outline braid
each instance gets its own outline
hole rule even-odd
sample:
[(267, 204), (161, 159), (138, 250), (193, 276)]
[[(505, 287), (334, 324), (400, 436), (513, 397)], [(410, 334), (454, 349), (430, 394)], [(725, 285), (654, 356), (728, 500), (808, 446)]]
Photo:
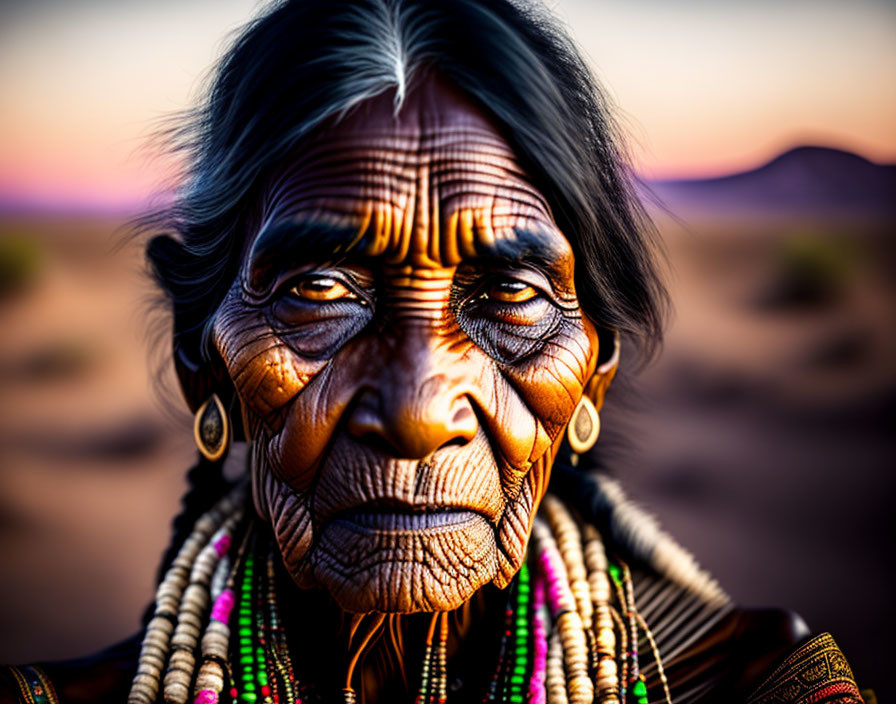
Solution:
[[(191, 532), (197, 520), (213, 506), (225, 493), (229, 485), (223, 475), (223, 459), (217, 462), (210, 462), (200, 454), (198, 461), (187, 473), (188, 490), (181, 499), (181, 511), (172, 521), (172, 537), (165, 551), (156, 576), (156, 584), (160, 583), (174, 560), (179, 550)], [(147, 624), (153, 613), (154, 606), (151, 602), (143, 616), (143, 625)]]
[(618, 482), (602, 474), (580, 471), (557, 462), (553, 470), (551, 489), (573, 506), (607, 538), (611, 544), (629, 557), (653, 569), (671, 581), (699, 596), (708, 603), (718, 605), (727, 603), (729, 598), (715, 581), (699, 567), (693, 556), (660, 527), (656, 520), (633, 503), (626, 497)]
[(211, 462), (200, 454), (198, 462), (187, 472), (188, 490), (181, 500), (181, 512), (172, 520), (173, 536), (165, 552), (157, 574), (157, 582), (162, 579), (173, 561), (178, 551), (200, 516), (209, 510), (225, 492), (227, 484), (223, 477), (223, 461)]

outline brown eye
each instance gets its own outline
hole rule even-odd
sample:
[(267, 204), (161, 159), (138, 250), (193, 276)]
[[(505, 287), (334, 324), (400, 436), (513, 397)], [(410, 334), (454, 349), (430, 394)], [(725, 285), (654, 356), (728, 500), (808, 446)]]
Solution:
[(289, 292), (302, 299), (314, 301), (329, 301), (351, 299), (358, 298), (353, 292), (337, 279), (329, 276), (312, 276), (299, 281)]
[(538, 292), (535, 288), (519, 280), (506, 279), (490, 285), (486, 293), (487, 297), (493, 300), (508, 303), (520, 303), (525, 302), (537, 296)]

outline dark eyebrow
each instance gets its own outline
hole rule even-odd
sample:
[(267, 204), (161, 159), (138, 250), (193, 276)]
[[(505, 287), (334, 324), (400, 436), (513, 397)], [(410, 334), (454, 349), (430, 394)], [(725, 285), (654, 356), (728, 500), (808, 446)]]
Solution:
[(254, 292), (262, 292), (268, 288), (279, 273), (313, 262), (329, 261), (344, 254), (359, 243), (358, 226), (339, 225), (322, 221), (304, 220), (287, 220), (273, 223), (264, 227), (255, 240), (248, 256), (248, 285)]
[(559, 283), (564, 274), (564, 268), (562, 262), (565, 252), (554, 246), (554, 242), (563, 237), (559, 232), (550, 230), (532, 230), (520, 228), (514, 228), (515, 238), (509, 238), (497, 239), (488, 246), (477, 246), (477, 250), (484, 256), (517, 264), (529, 264), (543, 271), (553, 280)]
[[(323, 220), (279, 220), (265, 226), (256, 238), (248, 256), (247, 281), (250, 290), (256, 293), (265, 293), (281, 273), (312, 263), (324, 264), (341, 258), (354, 249), (362, 249), (367, 238), (359, 235), (357, 225), (341, 225)], [(527, 264), (540, 269), (556, 283), (563, 284), (564, 268), (561, 262), (563, 255), (552, 243), (563, 236), (555, 230), (514, 228), (515, 238), (498, 238), (488, 245), (479, 241), (476, 246), (477, 252), (482, 257), (515, 264)]]

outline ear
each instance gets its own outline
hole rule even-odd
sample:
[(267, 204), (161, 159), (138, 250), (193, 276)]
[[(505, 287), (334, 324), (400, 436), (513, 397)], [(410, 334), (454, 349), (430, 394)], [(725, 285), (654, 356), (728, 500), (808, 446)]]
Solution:
[(615, 330), (611, 339), (604, 338), (602, 342), (612, 343), (614, 349), (609, 359), (598, 366), (591, 378), (586, 385), (584, 393), (593, 403), (597, 411), (601, 410), (606, 392), (615, 375), (618, 368), (620, 357), (620, 334)]
[[(203, 363), (199, 357), (197, 346), (187, 344), (176, 335), (174, 346), (174, 364), (181, 390), (190, 410), (195, 413), (198, 409), (221, 384), (222, 378), (219, 370), (215, 369), (215, 364)], [(218, 395), (224, 402), (224, 396)]]
[(244, 423), (235, 390), (222, 360), (217, 356), (212, 360), (201, 360), (199, 352), (199, 344), (191, 344), (181, 336), (175, 335), (174, 352), (174, 365), (183, 395), (191, 412), (196, 413), (201, 406), (214, 392), (218, 396), (224, 407), (231, 416), (231, 425), (234, 441), (240, 441), (246, 439), (243, 431)]

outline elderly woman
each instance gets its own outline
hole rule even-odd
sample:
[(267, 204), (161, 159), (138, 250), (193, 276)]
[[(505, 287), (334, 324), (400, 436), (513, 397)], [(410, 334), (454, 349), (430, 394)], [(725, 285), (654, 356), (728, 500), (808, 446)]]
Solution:
[[(536, 9), (502, 0), (306, 0), (281, 3), (247, 29), (219, 65), (209, 98), (181, 135), (191, 158), (189, 175), (172, 207), (145, 222), (155, 232), (147, 256), (173, 310), (175, 363), (187, 402), (196, 413), (196, 438), (201, 454), (142, 635), (87, 661), (8, 669), (8, 683), (25, 701), (236, 702), (565, 702), (861, 701), (845, 660), (828, 635), (810, 638), (799, 620), (786, 613), (740, 611), (680, 547), (625, 501), (616, 485), (590, 472), (603, 398), (618, 367), (621, 336), (646, 352), (659, 341), (663, 292), (599, 94), (569, 39)], [(251, 446), (245, 478), (226, 481), (220, 468), (233, 442)]]

